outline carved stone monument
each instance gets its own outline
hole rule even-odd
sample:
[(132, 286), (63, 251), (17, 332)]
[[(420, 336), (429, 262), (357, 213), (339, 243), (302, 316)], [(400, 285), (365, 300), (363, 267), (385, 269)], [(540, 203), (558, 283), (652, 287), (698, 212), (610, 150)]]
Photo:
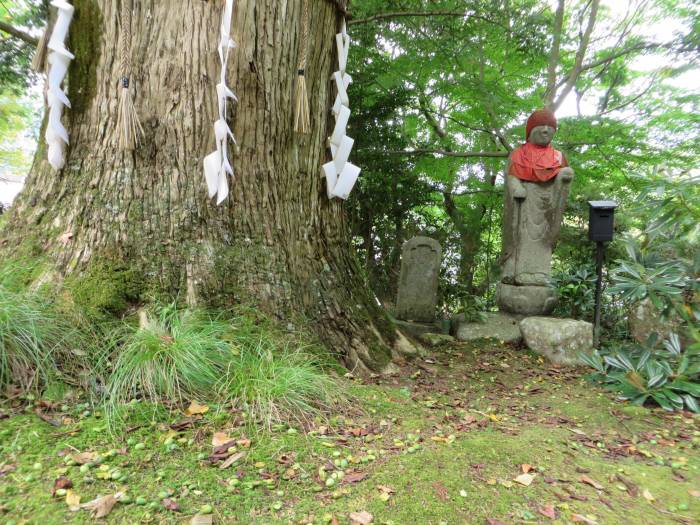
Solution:
[(551, 143), (558, 124), (554, 115), (550, 110), (538, 110), (529, 117), (526, 128), (527, 143), (516, 149), (510, 156), (505, 175), (505, 195), (501, 259), (502, 277), (497, 289), (497, 300), (501, 311), (525, 315), (548, 315), (556, 304), (556, 295), (549, 285), (552, 251), (558, 239), (562, 217), (568, 196), (573, 173), (562, 153), (554, 149)]
[(401, 273), (398, 287), (396, 315), (399, 320), (414, 321), (429, 323), (435, 321), (438, 282), (438, 278), (441, 262), (441, 248), (438, 241), (424, 236), (416, 236), (405, 242), (402, 247)]

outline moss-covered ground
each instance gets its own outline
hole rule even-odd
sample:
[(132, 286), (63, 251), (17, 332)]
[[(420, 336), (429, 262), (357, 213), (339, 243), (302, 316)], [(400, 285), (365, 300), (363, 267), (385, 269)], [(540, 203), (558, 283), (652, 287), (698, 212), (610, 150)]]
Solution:
[[(181, 412), (157, 413), (137, 403), (125, 429), (110, 429), (98, 410), (68, 399), (58, 402), (16, 400), (3, 406), (0, 417), (0, 523), (211, 523), (271, 524), (282, 523), (352, 523), (353, 512), (357, 523), (390, 524), (578, 523), (625, 524), (700, 523), (700, 417), (626, 406), (582, 380), (580, 371), (556, 368), (521, 350), (486, 344), (449, 346), (403, 366), (400, 375), (363, 381), (348, 378), (348, 389), (356, 399), (346, 413), (330, 415), (327, 421), (311, 421), (296, 427), (277, 427), (270, 433), (253, 432), (242, 413), (211, 406), (203, 415), (187, 416)], [(100, 496), (117, 495), (119, 501), (100, 518), (81, 506)], [(210, 462), (214, 438), (225, 444), (216, 461)], [(57, 479), (62, 487), (52, 495)]]

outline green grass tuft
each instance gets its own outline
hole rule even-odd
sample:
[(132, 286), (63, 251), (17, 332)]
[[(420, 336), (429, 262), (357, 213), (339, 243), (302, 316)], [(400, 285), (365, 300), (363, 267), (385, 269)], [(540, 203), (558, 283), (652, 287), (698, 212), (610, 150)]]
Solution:
[(172, 306), (159, 309), (156, 319), (147, 321), (135, 331), (126, 330), (117, 336), (116, 347), (117, 356), (106, 389), (110, 405), (124, 403), (140, 395), (152, 401), (162, 400), (181, 401), (187, 399), (202, 399), (211, 397), (231, 354), (231, 346), (224, 337), (231, 327), (226, 323), (211, 318), (200, 312), (178, 311)]
[(251, 420), (269, 429), (273, 424), (293, 420), (304, 425), (313, 417), (334, 409), (345, 400), (339, 381), (324, 371), (323, 363), (305, 347), (296, 347), (289, 343), (280, 348), (274, 341), (261, 337), (256, 341), (249, 341), (239, 349), (238, 354), (230, 361), (222, 383), (224, 395), (231, 398), (236, 405), (247, 411)]
[(262, 319), (257, 323), (248, 311), (228, 319), (212, 317), (201, 311), (179, 310), (173, 305), (156, 309), (154, 319), (142, 321), (138, 329), (127, 329), (116, 337), (113, 344), (114, 365), (105, 389), (107, 413), (112, 423), (119, 422), (129, 401), (140, 397), (155, 402), (167, 401), (181, 404), (187, 400), (234, 405), (248, 413), (249, 420), (267, 428), (278, 422), (306, 421), (338, 405), (344, 399), (338, 381), (329, 375), (312, 348), (297, 340), (282, 335)]
[(65, 341), (66, 332), (54, 312), (49, 301), (39, 293), (25, 290), (26, 281), (33, 269), (25, 265), (7, 265), (0, 268), (0, 389), (7, 392), (12, 384), (23, 392), (39, 388), (47, 383), (51, 374), (56, 370), (54, 353)]

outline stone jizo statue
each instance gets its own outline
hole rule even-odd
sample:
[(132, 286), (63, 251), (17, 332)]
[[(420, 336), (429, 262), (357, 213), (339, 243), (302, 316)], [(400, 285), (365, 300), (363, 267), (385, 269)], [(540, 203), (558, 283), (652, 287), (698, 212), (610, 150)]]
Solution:
[(501, 259), (502, 277), (498, 287), (498, 303), (502, 311), (526, 315), (550, 314), (556, 303), (555, 292), (548, 286), (551, 270), (552, 250), (556, 244), (573, 174), (563, 154), (552, 147), (551, 143), (557, 128), (557, 120), (550, 110), (537, 110), (528, 118), (526, 129), (527, 142), (511, 153), (505, 175), (505, 195)]

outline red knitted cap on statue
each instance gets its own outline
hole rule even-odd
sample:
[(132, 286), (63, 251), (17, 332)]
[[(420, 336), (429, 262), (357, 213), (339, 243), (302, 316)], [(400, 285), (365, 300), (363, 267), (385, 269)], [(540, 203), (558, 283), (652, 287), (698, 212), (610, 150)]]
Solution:
[(557, 121), (553, 111), (546, 109), (541, 109), (533, 112), (527, 121), (526, 128), (526, 140), (528, 139), (531, 131), (534, 127), (545, 125), (553, 127), (556, 131), (557, 127)]

